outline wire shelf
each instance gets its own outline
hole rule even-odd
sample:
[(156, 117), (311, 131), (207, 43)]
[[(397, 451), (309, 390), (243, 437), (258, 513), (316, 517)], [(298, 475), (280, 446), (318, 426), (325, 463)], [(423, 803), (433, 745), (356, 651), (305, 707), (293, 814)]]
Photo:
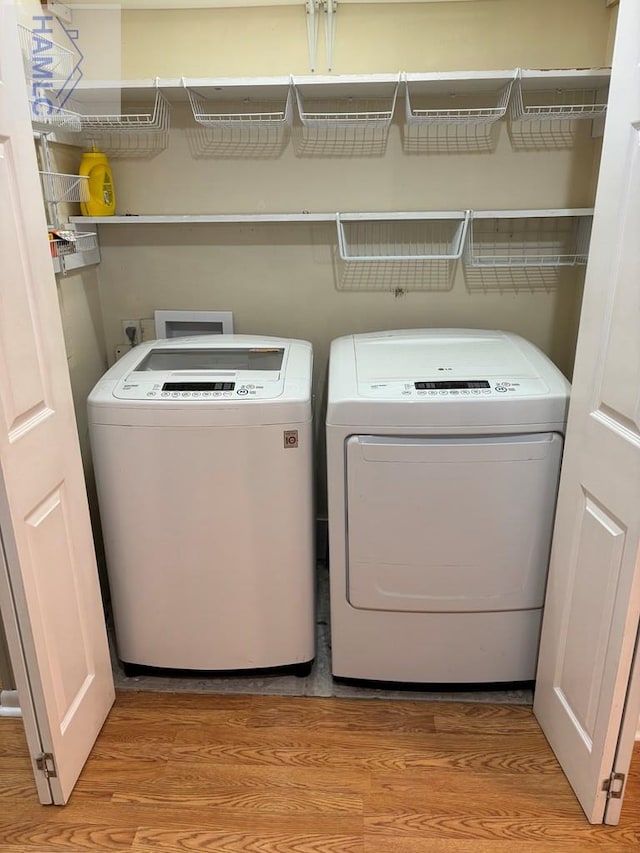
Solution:
[(462, 254), (468, 222), (468, 212), (442, 213), (372, 214), (336, 214), (338, 242), (336, 259), (337, 287), (342, 290), (377, 290), (398, 291), (421, 290), (448, 290), (452, 288), (455, 264)]
[(45, 200), (49, 202), (83, 202), (89, 200), (89, 180), (88, 176), (82, 176), (71, 174), (64, 174), (52, 172), (40, 172), (40, 176)]
[(66, 81), (73, 72), (76, 64), (76, 58), (74, 52), (53, 41), (46, 32), (32, 29), (22, 24), (18, 24), (19, 41), (27, 78), (31, 80), (45, 81), (49, 87), (57, 81)]

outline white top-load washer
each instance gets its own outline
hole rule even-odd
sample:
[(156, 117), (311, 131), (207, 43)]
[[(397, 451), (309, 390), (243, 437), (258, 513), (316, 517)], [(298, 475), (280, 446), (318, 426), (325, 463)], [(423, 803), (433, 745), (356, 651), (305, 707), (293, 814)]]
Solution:
[(309, 342), (266, 337), (222, 335), (145, 342), (131, 350), (106, 373), (88, 397), (88, 415), (119, 658), (131, 669), (141, 666), (196, 670), (235, 670), (297, 665), (302, 673), (314, 658), (314, 529), (312, 459), (312, 349)]
[(570, 386), (561, 373), (539, 349), (519, 336), (499, 331), (432, 329), (354, 335), (335, 340), (331, 346), (327, 414), (328, 495), (330, 559), (332, 669), (335, 676), (384, 681), (427, 683), (513, 682), (534, 680), (556, 497)]

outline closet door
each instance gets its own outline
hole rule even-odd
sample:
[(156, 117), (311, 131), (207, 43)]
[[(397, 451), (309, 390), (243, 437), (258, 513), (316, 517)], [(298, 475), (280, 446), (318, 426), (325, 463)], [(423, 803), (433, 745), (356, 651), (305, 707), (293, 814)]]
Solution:
[(540, 652), (534, 711), (590, 822), (617, 823), (640, 709), (640, 656), (636, 651), (640, 604), (640, 230), (640, 2), (622, 0), (620, 11), (603, 151), (577, 351)]
[(21, 704), (26, 709), (25, 726), (41, 801), (65, 803), (113, 702), (114, 690), (55, 282), (50, 257), (15, 18), (15, 5), (9, 0), (0, 0), (0, 256), (3, 265), (0, 280), (0, 540), (0, 602)]

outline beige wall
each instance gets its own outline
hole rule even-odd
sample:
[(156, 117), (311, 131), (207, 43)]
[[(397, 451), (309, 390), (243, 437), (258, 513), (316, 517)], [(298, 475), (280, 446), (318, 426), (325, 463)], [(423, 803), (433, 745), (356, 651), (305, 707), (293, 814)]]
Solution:
[[(337, 17), (333, 73), (348, 73), (507, 68), (512, 67), (550, 68), (599, 66), (605, 64), (610, 13), (603, 0), (474, 0), (452, 3), (418, 3), (378, 5), (341, 3)], [(300, 74), (309, 73), (304, 6), (300, 5), (236, 9), (128, 11), (123, 13), (123, 76), (129, 78), (156, 76), (223, 76)], [(323, 25), (321, 20), (318, 72), (326, 72)]]

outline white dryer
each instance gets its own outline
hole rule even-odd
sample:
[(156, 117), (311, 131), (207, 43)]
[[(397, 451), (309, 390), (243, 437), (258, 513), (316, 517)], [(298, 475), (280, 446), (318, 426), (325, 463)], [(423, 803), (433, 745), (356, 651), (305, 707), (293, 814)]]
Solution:
[(195, 670), (239, 670), (297, 665), (302, 674), (314, 659), (314, 526), (312, 464), (312, 348), (308, 342), (264, 337), (221, 335), (146, 342), (134, 348), (110, 369), (91, 392), (87, 405), (118, 652), (128, 671), (140, 666)]
[(416, 330), (356, 335), (337, 339), (331, 345), (327, 416), (327, 438), (332, 667), (334, 676), (384, 681), (449, 684), (528, 681), (534, 679), (570, 385), (540, 349), (516, 335), (498, 331), (456, 330)]

